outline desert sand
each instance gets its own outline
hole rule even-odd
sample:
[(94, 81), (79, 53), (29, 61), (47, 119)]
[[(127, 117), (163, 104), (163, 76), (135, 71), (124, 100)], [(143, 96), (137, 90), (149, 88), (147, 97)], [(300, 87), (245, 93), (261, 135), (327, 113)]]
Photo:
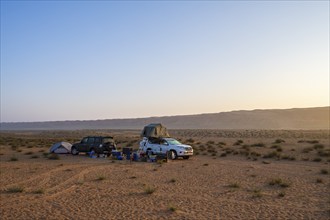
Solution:
[(188, 160), (179, 159), (165, 163), (159, 163), (120, 161), (109, 158), (90, 158), (83, 154), (76, 156), (60, 154), (57, 160), (49, 159), (47, 152), (51, 144), (61, 140), (72, 142), (77, 141), (85, 135), (115, 135), (119, 147), (130, 146), (137, 149), (139, 140), (139, 131), (103, 130), (83, 131), (1, 132), (0, 153), (1, 166), (0, 177), (0, 203), (1, 219), (330, 219), (330, 147), (328, 130), (314, 131), (221, 130), (170, 130), (170, 134), (184, 143), (192, 145), (196, 155)]

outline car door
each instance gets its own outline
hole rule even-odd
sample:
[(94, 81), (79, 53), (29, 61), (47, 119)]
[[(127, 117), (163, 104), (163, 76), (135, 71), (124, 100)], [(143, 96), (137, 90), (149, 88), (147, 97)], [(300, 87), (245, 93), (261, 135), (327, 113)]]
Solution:
[(86, 152), (88, 152), (93, 148), (95, 148), (94, 144), (95, 138), (93, 137), (89, 137), (88, 140), (86, 147)]
[(87, 149), (88, 137), (84, 137), (86, 138), (83, 138), (79, 145), (77, 145), (77, 150), (81, 152), (87, 152), (86, 147)]

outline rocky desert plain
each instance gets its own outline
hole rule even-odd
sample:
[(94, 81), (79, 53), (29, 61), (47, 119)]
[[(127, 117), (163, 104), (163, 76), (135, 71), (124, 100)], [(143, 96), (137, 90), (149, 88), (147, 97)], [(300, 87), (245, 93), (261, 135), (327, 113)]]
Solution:
[(114, 136), (119, 148), (127, 147), (138, 148), (140, 139), (140, 130), (86, 130), (64, 131), (0, 131), (0, 213), (1, 219), (114, 219), (272, 219), (330, 219), (330, 143), (329, 130), (196, 130), (169, 130), (171, 136), (194, 148), (194, 156), (188, 160), (181, 159), (160, 163), (121, 161), (110, 158), (91, 158), (83, 154), (75, 156), (70, 154), (54, 155), (48, 153), (51, 145), (59, 141), (76, 142), (87, 135), (107, 135)]

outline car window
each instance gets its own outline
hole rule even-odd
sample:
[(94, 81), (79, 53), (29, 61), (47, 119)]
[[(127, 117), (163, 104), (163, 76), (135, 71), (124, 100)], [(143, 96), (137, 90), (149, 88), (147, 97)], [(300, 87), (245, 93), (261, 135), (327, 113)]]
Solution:
[(111, 138), (104, 138), (103, 141), (104, 145), (106, 143), (114, 143), (114, 140)]
[(101, 138), (100, 137), (96, 137), (95, 140), (96, 143), (101, 143)]
[(178, 141), (174, 139), (167, 139), (167, 142), (171, 145), (179, 145), (182, 144)]
[(92, 137), (90, 138), (88, 138), (88, 142), (89, 144), (94, 143), (94, 138)]
[(87, 143), (88, 139), (89, 138), (85, 138), (80, 142), (85, 143)]

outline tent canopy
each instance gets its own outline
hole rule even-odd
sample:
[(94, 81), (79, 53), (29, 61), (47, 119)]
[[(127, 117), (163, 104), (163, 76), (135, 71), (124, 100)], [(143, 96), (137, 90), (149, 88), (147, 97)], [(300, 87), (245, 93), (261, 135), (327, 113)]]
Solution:
[(67, 142), (58, 142), (51, 146), (51, 148), (49, 150), (50, 153), (70, 153), (71, 151), (72, 144), (71, 144)]
[(150, 124), (144, 127), (144, 128), (141, 134), (141, 137), (145, 137), (150, 138), (150, 137), (155, 138), (166, 137), (170, 137), (166, 127), (159, 123), (155, 124)]

